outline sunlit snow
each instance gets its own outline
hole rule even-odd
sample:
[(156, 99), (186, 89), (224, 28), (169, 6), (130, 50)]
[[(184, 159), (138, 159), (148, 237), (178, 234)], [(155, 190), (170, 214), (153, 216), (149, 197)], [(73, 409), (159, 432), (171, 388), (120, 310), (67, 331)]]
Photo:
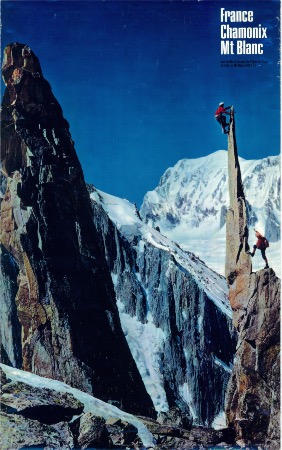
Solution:
[(101, 205), (122, 234), (131, 242), (136, 235), (142, 238), (138, 248), (142, 251), (146, 242), (171, 254), (178, 263), (193, 276), (199, 287), (203, 289), (214, 303), (226, 314), (231, 318), (232, 312), (228, 298), (228, 291), (225, 279), (212, 270), (202, 261), (198, 259), (189, 251), (184, 251), (173, 241), (139, 219), (136, 213), (135, 206), (128, 201), (105, 193), (101, 191), (96, 190), (91, 194), (91, 198)]
[[(231, 318), (232, 312), (228, 298), (228, 292), (225, 279), (207, 267), (204, 262), (198, 259), (190, 252), (183, 251), (179, 246), (156, 230), (143, 222), (138, 216), (135, 206), (125, 199), (121, 199), (96, 190), (91, 195), (92, 199), (100, 204), (125, 238), (133, 243), (136, 236), (139, 238), (137, 246), (139, 252), (144, 252), (146, 245), (151, 245), (164, 251), (171, 255), (175, 262), (171, 259), (168, 265), (168, 277), (170, 270), (174, 267), (176, 262), (193, 277), (198, 286), (208, 295), (207, 301), (213, 301), (224, 314)], [(150, 310), (147, 311), (146, 323), (142, 324), (135, 316), (131, 316), (125, 312), (124, 303), (117, 297), (117, 304), (123, 330), (129, 346), (146, 388), (153, 402), (157, 412), (164, 412), (168, 411), (168, 406), (162, 373), (160, 356), (164, 349), (164, 344), (166, 337), (162, 329), (157, 327), (153, 322)], [(189, 406), (192, 417), (196, 419), (195, 410), (187, 381), (179, 389), (179, 394)], [(118, 280), (116, 275), (112, 273), (113, 284), (117, 287)], [(197, 323), (200, 330), (203, 318), (199, 315)], [(140, 275), (137, 271), (136, 278), (141, 281)], [(182, 314), (184, 318), (187, 311), (183, 310)]]
[(221, 411), (215, 418), (213, 421), (211, 426), (216, 430), (218, 430), (223, 429), (227, 427), (227, 423), (226, 416), (224, 411)]
[(164, 386), (163, 377), (160, 368), (160, 355), (162, 351), (165, 338), (165, 334), (161, 328), (157, 328), (154, 324), (150, 312), (147, 316), (147, 322), (144, 324), (139, 321), (136, 316), (132, 317), (128, 314), (124, 312), (124, 306), (122, 302), (118, 300), (117, 303), (123, 331), (127, 340), (130, 349), (142, 378), (147, 391), (152, 399), (155, 408), (157, 412), (166, 412), (169, 410)]
[[(182, 249), (193, 252), (204, 261), (207, 265), (218, 273), (225, 275), (225, 234), (224, 217), (229, 204), (229, 199), (227, 161), (227, 151), (220, 150), (207, 156), (194, 159), (184, 159), (179, 161), (165, 172), (156, 188), (145, 195), (143, 204), (141, 208), (141, 214), (151, 226), (158, 226), (163, 234), (179, 244)], [(270, 247), (266, 250), (270, 265), (279, 277), (281, 268), (279, 226), (280, 228), (280, 160), (278, 156), (257, 160), (247, 160), (239, 158), (246, 199), (252, 208), (252, 215), (255, 215), (254, 224), (249, 230), (249, 243), (252, 248), (256, 241), (253, 226), (266, 236), (270, 242)], [(265, 265), (259, 251), (252, 260), (254, 271), (262, 269)], [(270, 233), (274, 235), (273, 240)]]

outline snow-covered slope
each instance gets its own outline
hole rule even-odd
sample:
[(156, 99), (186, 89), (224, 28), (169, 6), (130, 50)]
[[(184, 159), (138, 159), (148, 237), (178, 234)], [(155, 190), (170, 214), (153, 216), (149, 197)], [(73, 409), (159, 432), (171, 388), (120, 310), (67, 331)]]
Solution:
[(138, 244), (142, 252), (143, 243), (148, 243), (171, 254), (180, 265), (191, 273), (199, 285), (207, 294), (212, 301), (230, 317), (232, 316), (231, 309), (228, 298), (228, 291), (225, 279), (206, 266), (206, 264), (189, 251), (184, 251), (174, 242), (149, 225), (145, 224), (138, 216), (138, 212), (134, 205), (127, 200), (116, 197), (97, 190), (91, 194), (91, 198), (101, 204), (101, 205), (115, 224), (121, 233), (128, 241), (132, 242), (136, 236), (142, 237)]
[(232, 326), (230, 305), (227, 296), (226, 280), (210, 269), (190, 252), (185, 252), (176, 244), (140, 219), (138, 210), (129, 202), (94, 189), (91, 195), (93, 202), (94, 222), (103, 239), (107, 260), (111, 270), (122, 327), (131, 351), (148, 392), (159, 416), (170, 414), (171, 409), (178, 409), (180, 415), (203, 425), (211, 425), (218, 415), (222, 415), (226, 383), (229, 378), (235, 346), (235, 337)]
[[(182, 159), (173, 167), (168, 169), (162, 177), (156, 189), (146, 194), (140, 212), (145, 221), (152, 226), (159, 227), (162, 233), (179, 243), (183, 249), (189, 250), (200, 256), (208, 265), (219, 273), (224, 274), (225, 253), (225, 217), (229, 202), (227, 167), (227, 151), (221, 150), (205, 157), (194, 159)], [(240, 163), (246, 198), (248, 203), (249, 225), (258, 229), (267, 236), (271, 244), (268, 250), (269, 260), (272, 266), (276, 271), (280, 272), (279, 244), (280, 236), (280, 158), (276, 156), (257, 160), (245, 160), (240, 157)], [(253, 260), (255, 271), (263, 264), (257, 255)], [(254, 236), (250, 233), (250, 242)]]

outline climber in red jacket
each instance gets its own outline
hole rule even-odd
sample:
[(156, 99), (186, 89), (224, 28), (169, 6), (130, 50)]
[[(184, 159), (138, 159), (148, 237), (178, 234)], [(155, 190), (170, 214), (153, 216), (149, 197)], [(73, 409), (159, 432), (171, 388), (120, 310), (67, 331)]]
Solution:
[(226, 110), (230, 110), (231, 106), (225, 107), (224, 109), (224, 102), (221, 102), (215, 113), (215, 119), (219, 122), (222, 127), (222, 131), (226, 134), (228, 134), (229, 130), (225, 130), (225, 127), (230, 125), (227, 122), (226, 124), (226, 119), (225, 115), (231, 115), (229, 114), (231, 113)]
[(266, 248), (270, 247), (269, 246), (268, 240), (263, 236), (256, 230), (254, 229), (257, 240), (256, 244), (253, 247), (253, 251), (252, 253), (248, 253), (253, 257), (255, 255), (256, 249), (257, 249), (261, 250), (261, 254), (266, 264), (267, 265), (263, 268), (265, 269), (269, 268), (268, 261), (266, 255)]

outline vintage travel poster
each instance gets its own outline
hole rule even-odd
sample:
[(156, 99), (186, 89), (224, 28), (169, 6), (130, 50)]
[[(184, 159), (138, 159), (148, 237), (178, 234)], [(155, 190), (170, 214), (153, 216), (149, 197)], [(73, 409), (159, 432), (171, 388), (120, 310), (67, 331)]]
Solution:
[(1, 107), (0, 250), (1, 422), (1, 449), (214, 449), (252, 449), (275, 450), (280, 448), (280, 279), (281, 275), (280, 226), (280, 1), (274, 0), (42, 0), (1, 0), (1, 52), (2, 56)]

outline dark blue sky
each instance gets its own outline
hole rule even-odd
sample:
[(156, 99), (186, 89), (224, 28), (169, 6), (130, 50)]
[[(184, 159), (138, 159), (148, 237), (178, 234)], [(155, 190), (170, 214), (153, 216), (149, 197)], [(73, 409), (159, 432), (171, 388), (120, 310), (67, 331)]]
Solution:
[[(29, 45), (39, 58), (45, 78), (49, 81), (71, 127), (71, 131), (87, 182), (91, 182), (100, 189), (141, 204), (145, 193), (155, 187), (164, 171), (180, 159), (204, 156), (219, 149), (227, 149), (227, 141), (214, 119), (214, 112), (220, 101), (235, 105), (238, 148), (240, 156), (249, 159), (256, 159), (279, 153), (280, 143), (279, 38), (279, 1), (148, 1), (2, 1), (2, 46), (17, 41)], [(261, 24), (268, 29), (268, 39), (264, 41), (264, 63), (255, 67), (221, 68), (219, 61), (229, 59), (249, 59), (250, 56), (220, 56), (220, 7), (230, 10), (254, 10), (254, 26)], [(253, 55), (251, 59), (262, 59)]]

